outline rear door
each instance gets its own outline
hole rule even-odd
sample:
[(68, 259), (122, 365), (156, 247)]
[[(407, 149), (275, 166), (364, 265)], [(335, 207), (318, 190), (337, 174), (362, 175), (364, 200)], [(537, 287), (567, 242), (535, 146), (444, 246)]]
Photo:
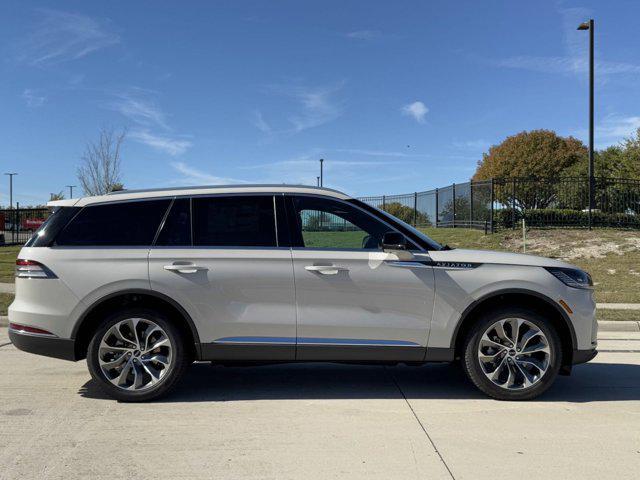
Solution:
[(149, 256), (149, 271), (152, 289), (162, 292), (177, 301), (190, 313), (199, 333), (204, 358), (212, 359), (262, 359), (289, 360), (295, 357), (296, 320), (291, 252), (289, 246), (279, 246), (275, 195), (223, 195), (176, 198)]
[(293, 255), (298, 318), (297, 359), (309, 360), (422, 360), (425, 354), (433, 308), (434, 290), (434, 274), (429, 262), (411, 261), (399, 261), (395, 255), (383, 252), (380, 246), (383, 233), (395, 230), (383, 221), (347, 202), (326, 197), (301, 195), (289, 197), (289, 216), (292, 227)]

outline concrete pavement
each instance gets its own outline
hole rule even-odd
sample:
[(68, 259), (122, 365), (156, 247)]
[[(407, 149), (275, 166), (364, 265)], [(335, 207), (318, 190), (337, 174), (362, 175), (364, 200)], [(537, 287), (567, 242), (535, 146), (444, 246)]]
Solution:
[(104, 397), (89, 379), (85, 362), (71, 363), (26, 354), (7, 344), (6, 328), (0, 332), (0, 478), (157, 478), (282, 478), (479, 479), (636, 478), (640, 468), (640, 332), (601, 332), (600, 354), (593, 363), (576, 367), (571, 377), (560, 377), (554, 387), (539, 401), (517, 403), (492, 401), (475, 390), (455, 366), (437, 364), (420, 367), (393, 367), (310, 364), (234, 368), (195, 364), (182, 385), (166, 400), (149, 404), (121, 404)]

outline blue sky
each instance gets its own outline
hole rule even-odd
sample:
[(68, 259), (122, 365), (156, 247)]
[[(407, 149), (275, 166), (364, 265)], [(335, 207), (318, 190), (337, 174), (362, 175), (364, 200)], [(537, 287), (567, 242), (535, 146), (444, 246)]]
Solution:
[[(17, 172), (14, 198), (24, 204), (40, 203), (69, 184), (77, 184), (76, 169), (86, 142), (96, 138), (101, 126), (129, 129), (123, 150), (124, 184), (129, 188), (241, 182), (300, 183), (315, 184), (319, 157), (325, 158), (325, 184), (357, 195), (409, 192), (467, 180), (487, 147), (521, 130), (548, 128), (587, 140), (587, 32), (576, 32), (576, 25), (592, 16), (596, 19), (597, 62), (596, 139), (598, 147), (614, 144), (640, 126), (640, 54), (637, 25), (640, 4), (633, 0), (609, 2), (545, 1), (414, 1), (337, 1), (98, 2), (72, 1), (43, 2), (5, 1), (0, 4), (0, 170)], [(8, 204), (8, 178), (0, 179), (0, 203)]]

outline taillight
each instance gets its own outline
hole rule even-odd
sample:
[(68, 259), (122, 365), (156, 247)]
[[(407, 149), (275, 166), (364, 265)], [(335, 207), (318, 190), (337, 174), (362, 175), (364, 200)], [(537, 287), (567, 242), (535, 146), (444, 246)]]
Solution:
[(56, 278), (54, 274), (47, 267), (36, 261), (21, 259), (17, 259), (16, 262), (15, 274), (16, 278), (37, 278), (41, 279), (48, 278)]

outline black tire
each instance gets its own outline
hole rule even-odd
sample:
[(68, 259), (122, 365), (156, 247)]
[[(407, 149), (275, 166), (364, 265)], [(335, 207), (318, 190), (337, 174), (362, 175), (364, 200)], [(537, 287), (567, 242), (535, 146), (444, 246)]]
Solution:
[[(139, 308), (133, 308), (118, 311), (107, 317), (93, 335), (87, 351), (87, 361), (89, 372), (102, 391), (114, 399), (125, 402), (143, 402), (157, 399), (169, 393), (178, 383), (192, 362), (190, 353), (179, 330), (167, 318), (163, 313), (154, 310)], [(140, 318), (150, 320), (163, 329), (170, 341), (172, 350), (171, 359), (165, 373), (157, 383), (143, 390), (126, 390), (115, 385), (105, 376), (99, 364), (98, 351), (102, 339), (109, 329), (119, 322), (129, 318)]]
[[(513, 307), (488, 312), (481, 316), (466, 336), (463, 347), (462, 366), (467, 376), (475, 386), (490, 397), (500, 400), (530, 400), (540, 395), (550, 387), (556, 378), (562, 362), (562, 352), (560, 339), (553, 322), (536, 312), (528, 309)], [(516, 390), (507, 389), (494, 384), (484, 373), (478, 357), (478, 350), (481, 338), (484, 333), (493, 323), (506, 318), (521, 318), (533, 324), (541, 330), (548, 340), (550, 354), (549, 365), (546, 371), (538, 381), (531, 386)]]

